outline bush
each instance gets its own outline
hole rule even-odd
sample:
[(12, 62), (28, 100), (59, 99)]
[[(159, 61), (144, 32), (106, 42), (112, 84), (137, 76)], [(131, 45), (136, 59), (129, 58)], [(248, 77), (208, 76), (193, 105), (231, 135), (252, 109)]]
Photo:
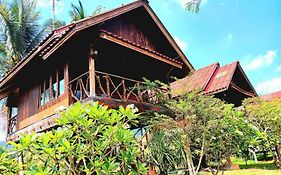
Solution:
[(20, 138), (19, 143), (10, 143), (13, 147), (14, 157), (19, 157), (18, 165), (24, 174), (33, 175), (68, 174), (77, 175), (83, 174), (87, 175), (96, 174), (141, 174), (146, 173), (146, 168), (145, 164), (140, 162), (138, 158), (138, 147), (129, 126), (135, 123), (138, 116), (129, 108), (120, 107), (119, 110), (109, 109), (105, 106), (102, 106), (97, 103), (89, 104), (82, 104), (78, 103), (61, 114), (61, 118), (57, 120), (58, 128), (44, 133), (38, 134), (33, 133), (24, 137)]

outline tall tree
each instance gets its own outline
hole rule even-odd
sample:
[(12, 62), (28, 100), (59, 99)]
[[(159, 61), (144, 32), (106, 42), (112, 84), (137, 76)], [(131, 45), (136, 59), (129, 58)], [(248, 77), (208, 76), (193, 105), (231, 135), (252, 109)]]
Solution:
[(39, 12), (35, 10), (36, 4), (34, 0), (14, 0), (10, 1), (4, 1), (0, 6), (0, 24), (1, 22), (0, 31), (0, 68), (1, 74), (5, 73), (13, 66), (23, 58), (33, 47), (37, 45), (42, 38), (43, 32), (41, 28), (38, 23), (39, 17)]
[(52, 29), (55, 29), (56, 27), (56, 2), (61, 0), (52, 0), (52, 10), (53, 16), (52, 25)]

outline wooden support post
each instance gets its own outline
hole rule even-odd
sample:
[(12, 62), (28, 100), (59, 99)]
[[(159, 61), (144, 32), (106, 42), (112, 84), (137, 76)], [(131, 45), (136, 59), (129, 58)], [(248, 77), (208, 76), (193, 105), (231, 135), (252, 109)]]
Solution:
[[(96, 87), (95, 89), (96, 85), (95, 80), (95, 53), (90, 53), (89, 58), (89, 79), (90, 91), (90, 95), (91, 97), (96, 96), (96, 89), (95, 91)], [(92, 50), (91, 52), (93, 52)]]
[(105, 75), (104, 77), (106, 81), (106, 91), (107, 95), (106, 93), (107, 97), (107, 98), (111, 98), (110, 86), (109, 77), (110, 79), (109, 75)]

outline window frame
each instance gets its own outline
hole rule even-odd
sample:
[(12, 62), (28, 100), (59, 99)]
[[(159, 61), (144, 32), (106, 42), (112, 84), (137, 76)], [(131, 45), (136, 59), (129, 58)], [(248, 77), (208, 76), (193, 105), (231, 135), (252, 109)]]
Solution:
[[(63, 68), (57, 68), (52, 74), (48, 76), (42, 81), (40, 85), (39, 98), (39, 104), (38, 102), (39, 109), (41, 109), (45, 107), (47, 105), (58, 99), (66, 93), (65, 87), (63, 92), (60, 92), (60, 83), (58, 83), (62, 80), (59, 80), (60, 74), (62, 74), (63, 85), (64, 87), (66, 82), (65, 71), (65, 66), (61, 67)], [(47, 98), (48, 100), (46, 101), (46, 95), (47, 89), (49, 92), (49, 97)], [(53, 87), (54, 83), (56, 85), (55, 90), (55, 94), (53, 94)], [(42, 99), (43, 101), (43, 103), (41, 103), (41, 101)], [(53, 80), (54, 79), (56, 80)], [(42, 98), (43, 96), (43, 99)]]

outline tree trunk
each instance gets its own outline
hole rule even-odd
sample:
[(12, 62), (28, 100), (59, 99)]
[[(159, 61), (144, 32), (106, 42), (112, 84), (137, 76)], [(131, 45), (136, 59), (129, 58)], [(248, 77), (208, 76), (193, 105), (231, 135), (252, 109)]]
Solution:
[(196, 169), (195, 174), (198, 174), (199, 171), (201, 166), (202, 160), (204, 156), (205, 144), (205, 135), (203, 135), (202, 143), (200, 156), (198, 164)]
[(257, 162), (257, 157), (255, 151), (251, 152), (253, 153), (253, 157), (256, 164)]
[(276, 161), (278, 168), (281, 164), (281, 160), (280, 153), (280, 146), (278, 145), (275, 146), (276, 157)]
[(55, 19), (56, 21), (55, 14), (56, 16), (55, 11), (55, 1), (57, 0), (52, 0), (52, 10), (53, 16), (52, 27), (54, 31), (55, 27)]
[(188, 137), (186, 134), (184, 137), (184, 147), (186, 155), (187, 165), (189, 173), (189, 175), (196, 175), (194, 167), (192, 158), (191, 154), (190, 147), (188, 139)]

